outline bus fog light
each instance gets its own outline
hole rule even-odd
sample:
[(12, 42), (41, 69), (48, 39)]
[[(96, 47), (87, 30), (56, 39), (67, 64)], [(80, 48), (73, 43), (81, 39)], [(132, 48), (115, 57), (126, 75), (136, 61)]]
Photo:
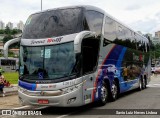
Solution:
[(70, 98), (67, 103), (68, 104), (69, 104), (73, 103), (76, 99), (76, 97), (72, 98)]

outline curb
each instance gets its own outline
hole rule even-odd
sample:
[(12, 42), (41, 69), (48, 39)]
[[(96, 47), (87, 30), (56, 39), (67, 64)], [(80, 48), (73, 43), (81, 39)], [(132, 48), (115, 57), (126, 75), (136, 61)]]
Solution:
[[(3, 90), (5, 92), (4, 95), (6, 96), (17, 95), (18, 94), (18, 90), (17, 86), (12, 86), (14, 87), (4, 87)], [(0, 93), (1, 98), (3, 95), (3, 93)]]

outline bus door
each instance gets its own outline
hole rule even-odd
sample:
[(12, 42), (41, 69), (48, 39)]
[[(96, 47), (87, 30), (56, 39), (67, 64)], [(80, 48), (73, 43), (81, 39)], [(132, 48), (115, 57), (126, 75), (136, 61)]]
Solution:
[(83, 52), (82, 56), (83, 54), (82, 58), (83, 62), (82, 60), (83, 76), (84, 74), (83, 79), (84, 83), (83, 86), (84, 84), (83, 89), (83, 97), (85, 104), (89, 103), (91, 102), (91, 98), (92, 94), (91, 96), (93, 89), (93, 84), (95, 77), (95, 75), (93, 73), (93, 68), (94, 70), (93, 63), (94, 63), (93, 58), (93, 49), (90, 47), (83, 47)]
[(97, 64), (98, 57), (99, 45), (99, 40), (94, 39), (90, 38), (89, 38), (82, 40), (82, 49), (81, 47), (82, 51), (82, 71), (84, 84), (83, 89), (83, 95), (84, 103), (86, 104), (91, 102), (92, 100), (92, 94), (94, 87), (94, 83), (96, 78), (95, 75)]

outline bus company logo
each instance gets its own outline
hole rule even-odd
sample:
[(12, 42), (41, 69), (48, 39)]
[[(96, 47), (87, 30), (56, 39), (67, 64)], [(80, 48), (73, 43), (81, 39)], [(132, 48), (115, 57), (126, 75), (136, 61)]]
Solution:
[(52, 88), (56, 88), (56, 85), (50, 85), (47, 87)]
[(60, 42), (62, 41), (60, 40), (64, 37), (60, 37), (56, 38), (55, 39), (53, 38), (48, 38), (47, 43)]
[(48, 86), (49, 85), (41, 85), (40, 88), (45, 89), (46, 88), (47, 90)]
[(34, 44), (41, 44), (45, 43), (45, 40), (32, 40), (31, 42), (32, 46)]
[(50, 85), (52, 84), (48, 85), (41, 85), (40, 88), (45, 89), (52, 88), (56, 88), (56, 85)]

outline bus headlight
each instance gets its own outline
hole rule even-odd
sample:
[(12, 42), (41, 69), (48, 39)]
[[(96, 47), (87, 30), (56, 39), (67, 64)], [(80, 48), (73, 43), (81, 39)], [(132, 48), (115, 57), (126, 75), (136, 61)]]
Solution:
[(42, 91), (30, 91), (26, 89), (19, 86), (18, 87), (18, 91), (19, 91), (27, 95), (34, 96), (40, 96), (41, 95), (40, 92)]
[(62, 89), (62, 94), (66, 94), (79, 89), (82, 85), (82, 83), (78, 84), (67, 88)]

